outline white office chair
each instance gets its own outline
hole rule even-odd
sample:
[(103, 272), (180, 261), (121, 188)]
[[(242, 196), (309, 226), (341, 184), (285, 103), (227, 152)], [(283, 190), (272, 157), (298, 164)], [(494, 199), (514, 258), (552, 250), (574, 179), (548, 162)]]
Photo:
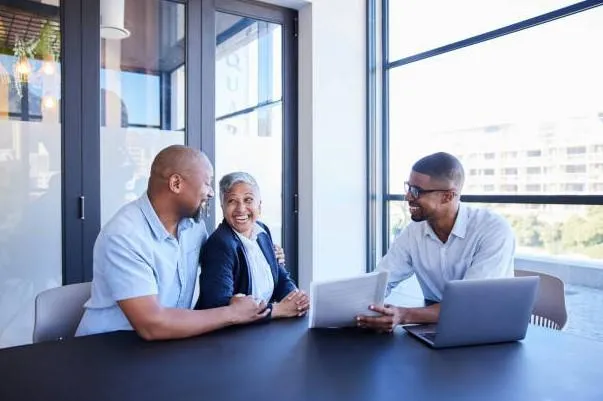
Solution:
[(515, 277), (530, 276), (536, 276), (540, 277), (540, 281), (538, 293), (531, 318), (530, 323), (540, 326), (562, 331), (567, 321), (567, 313), (565, 301), (565, 293), (563, 281), (557, 277), (548, 274), (524, 270), (515, 270)]
[(33, 342), (60, 340), (66, 338), (73, 337), (84, 311), (83, 306), (90, 296), (91, 286), (90, 282), (73, 284), (46, 290), (37, 295), (35, 301), (35, 314), (33, 336)]

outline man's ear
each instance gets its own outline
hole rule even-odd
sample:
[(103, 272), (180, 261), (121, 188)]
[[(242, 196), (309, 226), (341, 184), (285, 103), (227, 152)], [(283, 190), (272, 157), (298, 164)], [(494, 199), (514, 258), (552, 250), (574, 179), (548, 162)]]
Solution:
[(181, 192), (182, 188), (182, 177), (178, 174), (173, 174), (169, 177), (168, 182), (168, 184), (171, 191), (177, 194)]
[(456, 192), (454, 191), (447, 191), (443, 193), (442, 196), (443, 203), (448, 203), (452, 202), (455, 198), (456, 196)]

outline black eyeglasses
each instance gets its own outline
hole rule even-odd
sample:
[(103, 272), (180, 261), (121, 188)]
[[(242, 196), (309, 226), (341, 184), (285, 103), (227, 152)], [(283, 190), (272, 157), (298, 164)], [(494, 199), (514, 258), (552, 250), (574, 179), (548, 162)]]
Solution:
[(406, 193), (410, 193), (410, 195), (414, 198), (418, 198), (422, 195), (424, 194), (436, 192), (441, 192), (452, 191), (455, 189), (424, 189), (418, 186), (412, 185), (407, 181), (403, 183), (405, 188)]

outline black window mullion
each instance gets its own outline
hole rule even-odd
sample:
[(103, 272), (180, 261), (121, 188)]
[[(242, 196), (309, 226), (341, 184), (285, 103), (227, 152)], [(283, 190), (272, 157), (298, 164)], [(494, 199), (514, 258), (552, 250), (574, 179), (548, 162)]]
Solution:
[[(382, 144), (381, 153), (383, 162), (382, 167), (382, 188), (384, 195), (389, 193), (389, 69), (383, 69), (382, 74), (382, 96), (381, 100), (382, 114), (381, 126), (382, 134)], [(382, 55), (382, 65), (386, 65), (388, 58), (389, 50), (388, 30), (389, 24), (388, 5), (390, 0), (382, 0), (382, 19), (383, 23), (382, 28), (382, 45), (381, 49)], [(384, 255), (389, 247), (389, 208), (384, 196), (381, 213), (383, 223), (382, 228), (381, 254)]]
[(298, 93), (297, 89), (298, 79), (298, 65), (297, 61), (298, 47), (296, 24), (298, 16), (297, 12), (283, 9), (283, 19), (282, 24), (283, 28), (283, 74), (282, 97), (284, 102), (283, 115), (283, 181), (282, 185), (283, 191), (283, 245), (288, 255), (288, 269), (295, 281), (299, 283), (298, 250), (298, 152)]
[(85, 217), (83, 221), (83, 244), (82, 267), (83, 281), (90, 281), (92, 277), (92, 257), (93, 247), (101, 225), (101, 210), (100, 127), (100, 0), (82, 0), (82, 23), (81, 36), (83, 40), (81, 56), (82, 60), (82, 78), (81, 82), (82, 92), (82, 128), (79, 134), (82, 138), (82, 171), (86, 174), (82, 178), (82, 192), (85, 197)]
[(202, 86), (202, 39), (204, 32), (201, 27), (202, 19), (202, 0), (190, 1), (186, 4), (185, 41), (185, 94), (186, 98), (185, 107), (185, 129), (186, 135), (185, 140), (187, 145), (198, 149), (202, 148), (201, 143), (202, 129), (201, 131), (202, 118), (208, 112), (201, 107), (201, 95), (204, 89)]
[[(199, 143), (200, 147), (215, 165), (215, 109), (215, 83), (216, 45), (215, 0), (201, 0), (200, 17), (200, 21), (201, 39), (199, 43), (198, 53), (200, 49), (200, 59), (201, 65), (199, 69), (200, 73), (199, 82), (201, 88), (200, 92), (200, 96), (196, 104), (200, 106), (201, 112)], [(215, 210), (218, 204), (215, 198), (211, 202), (206, 218), (208, 229), (210, 233), (217, 224)]]
[(84, 281), (83, 262), (83, 223), (80, 219), (80, 197), (82, 193), (82, 145), (81, 128), (82, 112), (81, 108), (82, 98), (82, 71), (81, 0), (62, 0), (60, 8), (61, 43), (61, 94), (60, 111), (61, 115), (62, 177), (62, 276), (63, 284), (77, 283)]

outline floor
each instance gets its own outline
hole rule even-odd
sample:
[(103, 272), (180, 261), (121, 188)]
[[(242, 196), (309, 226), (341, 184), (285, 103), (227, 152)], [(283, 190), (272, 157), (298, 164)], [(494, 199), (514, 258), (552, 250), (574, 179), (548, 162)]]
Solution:
[(600, 341), (603, 341), (603, 290), (580, 286), (566, 285), (565, 291), (566, 297), (566, 307), (568, 311), (568, 320), (565, 331)]

